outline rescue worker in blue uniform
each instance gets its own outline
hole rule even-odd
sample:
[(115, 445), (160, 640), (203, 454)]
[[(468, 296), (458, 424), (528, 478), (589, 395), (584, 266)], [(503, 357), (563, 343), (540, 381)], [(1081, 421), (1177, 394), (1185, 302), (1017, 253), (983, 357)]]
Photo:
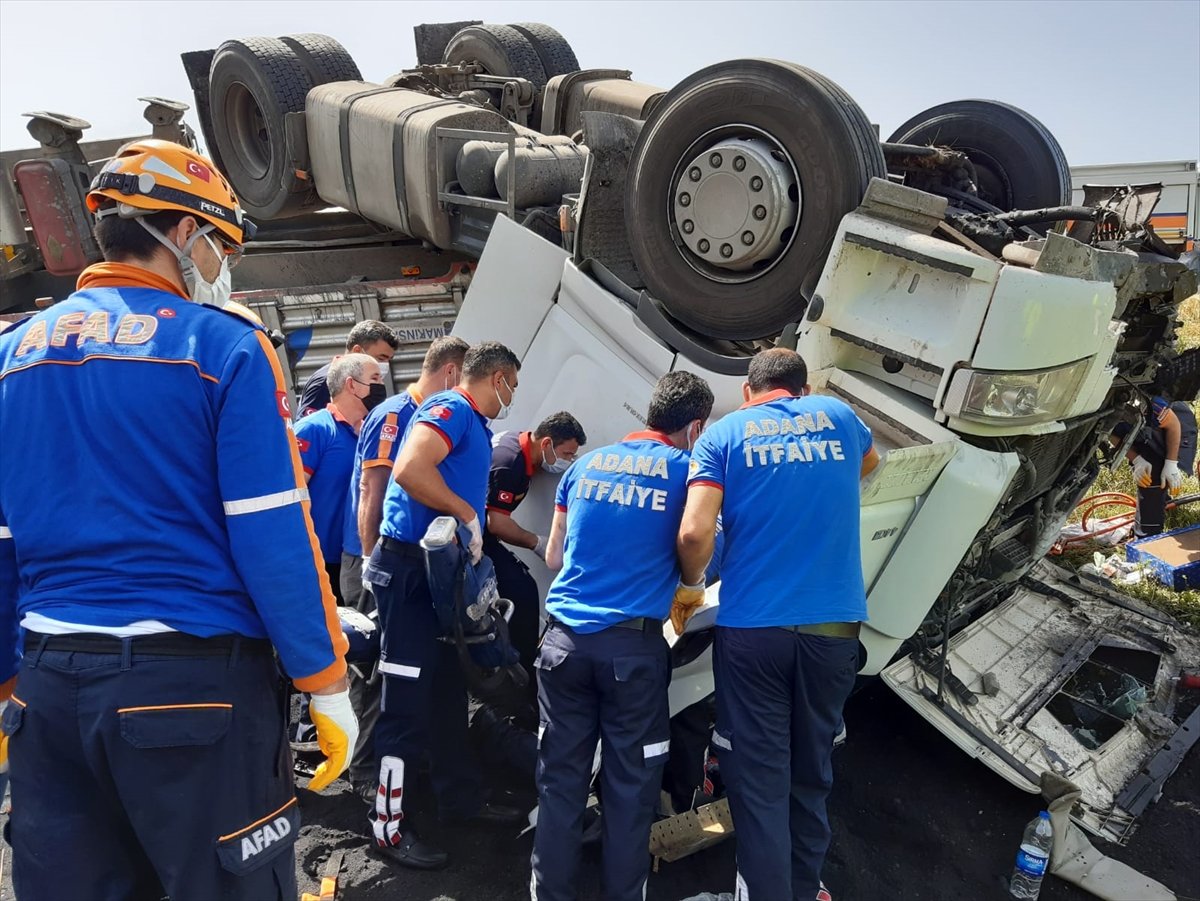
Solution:
[[(391, 360), (400, 343), (393, 329), (386, 324), (375, 320), (365, 320), (353, 325), (345, 341), (346, 353), (359, 353), (368, 355), (377, 361), (382, 375), (386, 376), (390, 373)], [(325, 409), (332, 398), (328, 381), (330, 369), (337, 358), (317, 369), (303, 385), (299, 406), (299, 418), (303, 418)]]
[(835, 398), (809, 395), (805, 362), (793, 350), (771, 349), (752, 358), (743, 391), (745, 404), (709, 428), (692, 452), (687, 505), (679, 538), (682, 585), (672, 616), (680, 630), (701, 598), (686, 587), (701, 582), (712, 552), (717, 516), (721, 517), (724, 539), (714, 659), (718, 727), (713, 736), (737, 832), (737, 900), (742, 901), (805, 901), (828, 896), (819, 876), (831, 835), (824, 806), (832, 783), (831, 755), (843, 708), (860, 665), (859, 625), (866, 617), (859, 534), (859, 481), (879, 462), (869, 431), (848, 406)]
[(509, 349), (493, 341), (472, 346), (464, 358), (460, 385), (427, 398), (410, 421), (384, 499), (381, 536), (364, 571), (377, 603), (382, 636), (380, 668), (383, 684), (380, 716), (375, 727), (375, 749), (379, 764), (379, 784), (371, 820), (376, 850), (387, 859), (414, 868), (438, 868), (450, 862), (447, 853), (419, 835), (410, 820), (412, 784), (426, 758), (431, 758), (431, 780), (439, 817), (444, 821), (471, 820), (513, 824), (521, 819), (520, 811), (487, 802), (467, 741), (467, 701), (465, 680), (454, 646), (440, 639), (420, 542), (435, 517), (453, 515), (471, 534), (469, 553), (476, 562), (482, 555), (482, 535), (491, 451), (489, 421), (507, 417), (517, 385), (520, 362)]
[[(1196, 461), (1197, 423), (1191, 404), (1183, 401), (1170, 402), (1161, 396), (1155, 396), (1150, 399), (1148, 423), (1139, 430), (1126, 454), (1132, 468), (1135, 482), (1138, 488), (1134, 530), (1134, 537), (1145, 537), (1160, 534), (1164, 529), (1168, 497), (1180, 493), (1183, 476), (1190, 474)], [(1118, 444), (1129, 434), (1130, 423), (1119, 423), (1114, 431), (1114, 443)]]
[[(384, 496), (402, 438), (413, 415), (426, 397), (450, 388), (459, 382), (463, 360), (469, 345), (459, 337), (444, 336), (434, 340), (425, 355), (419, 378), (404, 391), (387, 398), (372, 410), (363, 422), (355, 450), (344, 524), (341, 582), (343, 602), (367, 616), (375, 616), (376, 606), (372, 593), (364, 589), (362, 574), (364, 563), (363, 548), (372, 549), (378, 543)], [(350, 668), (351, 696), (359, 720), (360, 736), (350, 767), (350, 779), (357, 794), (374, 806), (377, 786), (378, 766), (374, 752), (373, 731), (379, 712), (380, 686), (378, 674), (360, 673), (353, 664)]]
[(364, 354), (347, 354), (335, 360), (328, 371), (331, 400), (325, 409), (305, 417), (296, 424), (295, 431), (302, 464), (311, 499), (313, 520), (328, 575), (340, 603), (340, 575), (351, 475), (354, 469), (359, 430), (366, 415), (385, 399), (386, 391), (378, 364), (373, 358)]
[[(309, 513), (282, 372), (266, 332), (229, 303), (229, 268), (252, 231), (226, 181), (206, 158), (175, 143), (144, 139), (124, 146), (95, 179), (87, 199), (105, 261), (82, 272), (76, 293), (0, 335), (0, 679), (12, 696), (2, 718), (11, 757), (13, 888), (23, 898), (295, 899), (294, 844), (300, 825), (285, 732), (285, 696), (271, 647), (299, 688), (313, 693), (312, 712), (327, 759), (308, 787), (319, 791), (346, 766), (357, 732), (347, 692), (343, 637)], [(18, 675), (17, 626), (25, 631)]]
[[(581, 424), (566, 411), (553, 414), (540, 422), (533, 431), (511, 431), (494, 437), (489, 482), (484, 550), (495, 567), (500, 595), (515, 604), (509, 625), (511, 638), (527, 671), (532, 671), (540, 627), (541, 601), (537, 585), (526, 566), (505, 545), (527, 548), (544, 559), (547, 537), (523, 529), (512, 517), (528, 492), (533, 479), (539, 471), (556, 476), (566, 471), (587, 439)], [(536, 684), (531, 679), (531, 687), (536, 693)]]
[(643, 901), (649, 868), (649, 836), (669, 749), (669, 650), (662, 630), (679, 577), (674, 545), (685, 500), (688, 454), (712, 410), (713, 394), (704, 380), (688, 372), (669, 372), (654, 387), (646, 419), (647, 429), (579, 457), (560, 481), (545, 560), (551, 569), (560, 569), (547, 595), (548, 623), (537, 661), (541, 721), (537, 771), (539, 810), (532, 857), (532, 896), (535, 901), (568, 901), (577, 897), (583, 821), (597, 740), (601, 745), (601, 772), (603, 896), (610, 901)]

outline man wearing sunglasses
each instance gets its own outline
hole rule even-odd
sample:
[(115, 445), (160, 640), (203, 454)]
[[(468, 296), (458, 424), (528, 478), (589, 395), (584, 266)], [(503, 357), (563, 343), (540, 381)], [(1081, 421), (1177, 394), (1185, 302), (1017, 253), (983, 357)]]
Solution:
[[(300, 824), (285, 734), (285, 697), (273, 651), (298, 688), (312, 694), (311, 713), (326, 757), (308, 787), (320, 791), (345, 769), (358, 732), (347, 691), (344, 639), (313, 527), (280, 364), (266, 333), (230, 302), (230, 262), (253, 231), (229, 185), (208, 159), (176, 143), (146, 139), (125, 145), (96, 178), (86, 198), (104, 260), (81, 273), (75, 294), (0, 334), (0, 560), (0, 697), (10, 697), (2, 722), (11, 760), (13, 880), (20, 897), (296, 898), (294, 843)], [(23, 659), (18, 658), (18, 627), (24, 628)]]

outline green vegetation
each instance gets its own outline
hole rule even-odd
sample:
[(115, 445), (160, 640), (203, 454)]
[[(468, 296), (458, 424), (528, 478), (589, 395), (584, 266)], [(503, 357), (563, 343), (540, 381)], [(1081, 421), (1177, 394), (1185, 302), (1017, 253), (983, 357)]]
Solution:
[[(1114, 588), (1146, 602), (1158, 609), (1200, 629), (1200, 590), (1176, 592), (1150, 577), (1141, 583), (1127, 586), (1114, 583)], [(1133, 496), (1136, 494), (1130, 468), (1123, 464), (1114, 470), (1102, 469), (1088, 496), (1106, 492), (1117, 492)], [(1178, 334), (1180, 348), (1184, 349), (1200, 345), (1200, 299), (1193, 297), (1183, 304), (1180, 311), (1183, 322)], [(1193, 504), (1168, 512), (1166, 524), (1169, 530), (1200, 523), (1200, 500)], [(1059, 560), (1076, 568), (1092, 560), (1093, 550), (1076, 550), (1063, 555)], [(1181, 496), (1200, 492), (1200, 483), (1193, 472), (1184, 480)], [(1097, 510), (1095, 515), (1104, 516), (1113, 515), (1121, 510), (1114, 508)], [(1113, 553), (1114, 549), (1102, 548), (1106, 556)]]

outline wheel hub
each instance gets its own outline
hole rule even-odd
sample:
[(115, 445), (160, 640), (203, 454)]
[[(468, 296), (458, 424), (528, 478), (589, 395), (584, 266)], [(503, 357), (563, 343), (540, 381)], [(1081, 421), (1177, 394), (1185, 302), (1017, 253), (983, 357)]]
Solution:
[(705, 263), (727, 270), (746, 271), (777, 258), (784, 250), (799, 218), (801, 203), (798, 183), (792, 167), (775, 143), (765, 138), (727, 138), (699, 153), (682, 167), (672, 194), (674, 218), (683, 246)]

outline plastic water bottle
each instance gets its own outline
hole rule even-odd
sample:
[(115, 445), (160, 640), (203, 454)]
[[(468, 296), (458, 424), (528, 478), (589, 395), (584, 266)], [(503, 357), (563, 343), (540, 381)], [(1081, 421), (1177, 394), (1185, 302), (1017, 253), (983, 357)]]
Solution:
[(1047, 868), (1053, 841), (1052, 828), (1049, 813), (1042, 810), (1038, 817), (1031, 821), (1025, 829), (1017, 856), (1010, 884), (1010, 893), (1014, 898), (1035, 901), (1039, 894), (1042, 881)]

